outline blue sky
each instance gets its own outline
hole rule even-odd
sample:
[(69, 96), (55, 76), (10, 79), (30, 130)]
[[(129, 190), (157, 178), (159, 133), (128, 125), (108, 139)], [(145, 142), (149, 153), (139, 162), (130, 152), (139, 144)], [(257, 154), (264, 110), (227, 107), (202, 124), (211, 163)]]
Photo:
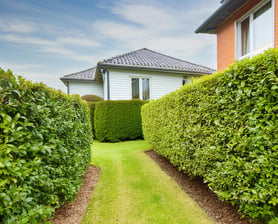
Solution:
[(95, 66), (97, 62), (107, 58), (146, 47), (152, 50), (195, 63), (216, 68), (216, 35), (195, 34), (194, 30), (213, 12), (220, 6), (220, 0), (142, 0), (138, 1), (132, 0), (37, 0), (0, 0), (0, 67), (5, 70), (10, 69), (16, 74), (36, 82), (43, 82), (52, 87), (66, 91), (65, 85), (58, 79), (64, 75), (83, 70)]

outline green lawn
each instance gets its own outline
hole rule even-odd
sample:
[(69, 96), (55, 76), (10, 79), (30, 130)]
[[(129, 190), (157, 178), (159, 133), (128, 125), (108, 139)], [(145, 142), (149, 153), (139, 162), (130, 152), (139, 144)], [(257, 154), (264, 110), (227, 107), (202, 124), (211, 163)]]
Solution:
[(92, 147), (93, 164), (101, 168), (100, 178), (95, 189), (92, 197), (83, 218), (82, 224), (96, 224), (100, 223), (107, 224), (117, 223), (122, 224), (211, 224), (213, 223), (208, 217), (188, 195), (183, 192), (175, 182), (156, 165), (143, 151), (150, 149), (150, 146), (143, 140), (129, 141), (117, 143), (100, 143), (95, 141)]

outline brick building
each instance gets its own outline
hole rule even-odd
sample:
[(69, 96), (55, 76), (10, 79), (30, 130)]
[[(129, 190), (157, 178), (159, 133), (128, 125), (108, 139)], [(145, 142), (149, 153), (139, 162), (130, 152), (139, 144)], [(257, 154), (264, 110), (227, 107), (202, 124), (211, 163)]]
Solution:
[(278, 7), (277, 9), (278, 0), (222, 0), (222, 5), (194, 32), (199, 33), (217, 34), (217, 69), (222, 70), (224, 69), (235, 60), (241, 60), (247, 57), (251, 57), (271, 47), (278, 47)]

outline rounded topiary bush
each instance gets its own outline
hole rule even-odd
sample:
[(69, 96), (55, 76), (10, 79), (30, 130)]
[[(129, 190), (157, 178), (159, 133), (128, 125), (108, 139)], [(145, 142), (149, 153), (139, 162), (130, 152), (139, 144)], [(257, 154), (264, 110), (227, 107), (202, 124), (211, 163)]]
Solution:
[(88, 102), (94, 102), (103, 101), (103, 98), (99, 96), (95, 95), (85, 95), (80, 98)]

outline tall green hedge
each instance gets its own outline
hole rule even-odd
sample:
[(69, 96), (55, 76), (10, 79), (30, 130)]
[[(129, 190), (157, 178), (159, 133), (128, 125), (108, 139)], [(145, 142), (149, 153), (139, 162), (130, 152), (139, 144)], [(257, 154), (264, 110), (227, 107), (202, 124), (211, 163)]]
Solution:
[(104, 100), (100, 97), (95, 95), (85, 95), (81, 97), (81, 99), (86, 100), (88, 104), (90, 111), (91, 124), (92, 128), (93, 136), (95, 136), (94, 119), (95, 104), (99, 101), (103, 101)]
[(231, 65), (227, 70), (203, 78), (191, 84), (186, 85), (180, 89), (168, 95), (143, 106), (142, 111), (142, 124), (145, 139), (152, 143), (156, 151), (166, 157), (181, 170), (195, 176), (201, 176), (209, 183), (209, 187), (223, 199), (239, 205), (240, 211), (254, 219), (269, 220), (278, 216), (278, 80), (278, 49), (272, 49), (252, 59), (246, 59)]
[(19, 77), (15, 77), (10, 70), (6, 72), (0, 68), (0, 218), (0, 222), (5, 224), (16, 223), (20, 224), (27, 223), (40, 223), (50, 217), (56, 207), (58, 207), (62, 204), (73, 199), (81, 186), (81, 178), (90, 162), (91, 129), (87, 104), (76, 97), (67, 95), (49, 88), (43, 84), (34, 84)]
[(120, 101), (103, 101), (97, 102), (95, 106), (94, 121), (95, 135), (98, 140), (102, 141), (115, 142), (124, 140), (142, 138), (141, 110), (141, 106), (147, 101), (135, 100), (122, 100)]

